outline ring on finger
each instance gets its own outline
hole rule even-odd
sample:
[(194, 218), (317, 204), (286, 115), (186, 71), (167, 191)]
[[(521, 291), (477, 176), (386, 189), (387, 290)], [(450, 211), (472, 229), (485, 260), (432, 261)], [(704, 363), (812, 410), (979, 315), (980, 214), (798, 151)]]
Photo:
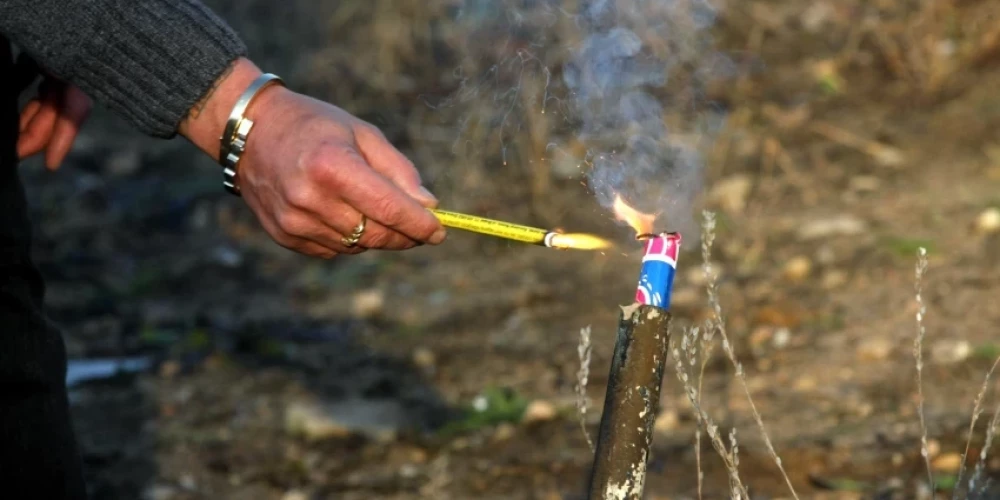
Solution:
[(355, 227), (351, 235), (343, 237), (341, 241), (343, 245), (349, 248), (356, 246), (365, 232), (367, 220), (366, 216), (362, 214), (360, 223)]

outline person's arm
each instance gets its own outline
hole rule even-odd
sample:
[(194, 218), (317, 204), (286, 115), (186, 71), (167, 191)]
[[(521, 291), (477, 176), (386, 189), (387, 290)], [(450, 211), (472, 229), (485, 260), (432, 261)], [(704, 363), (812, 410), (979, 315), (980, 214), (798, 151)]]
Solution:
[(156, 137), (168, 138), (176, 135), (180, 123), (231, 63), (247, 53), (246, 46), (233, 30), (201, 3), (194, 0), (0, 0), (0, 32), (52, 74), (79, 87), (84, 93), (125, 119), (141, 132)]
[[(86, 94), (118, 113), (146, 134), (166, 138), (180, 133), (212, 158), (218, 160), (222, 131), (235, 102), (262, 71), (243, 55), (246, 48), (225, 24), (196, 0), (0, 0), (0, 30), (50, 73), (82, 89)], [(438, 244), (445, 239), (445, 229), (427, 209), (438, 202), (423, 186), (414, 165), (388, 142), (378, 129), (334, 106), (276, 86), (260, 93), (245, 114), (256, 122), (238, 171), (241, 195), (267, 231), (281, 245), (309, 255), (328, 258), (341, 253), (357, 253), (367, 248), (406, 249), (424, 243)], [(366, 222), (364, 234), (356, 246), (343, 240), (362, 222)]]

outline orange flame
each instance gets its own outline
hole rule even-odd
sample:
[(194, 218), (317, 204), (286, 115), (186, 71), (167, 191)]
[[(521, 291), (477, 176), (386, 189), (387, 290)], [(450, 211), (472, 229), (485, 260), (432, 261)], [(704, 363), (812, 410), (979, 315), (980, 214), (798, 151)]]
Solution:
[(653, 214), (648, 214), (640, 212), (626, 203), (620, 195), (616, 194), (612, 209), (616, 218), (626, 223), (636, 231), (637, 236), (654, 232), (654, 226), (657, 216)]
[(609, 248), (611, 244), (609, 241), (594, 235), (579, 233), (561, 233), (552, 235), (551, 242), (551, 247), (559, 249), (596, 250)]

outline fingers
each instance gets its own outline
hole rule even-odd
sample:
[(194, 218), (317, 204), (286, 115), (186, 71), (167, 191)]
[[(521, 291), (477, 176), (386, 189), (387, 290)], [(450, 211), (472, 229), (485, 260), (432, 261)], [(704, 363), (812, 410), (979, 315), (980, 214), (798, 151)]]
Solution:
[(286, 217), (258, 217), (265, 230), (277, 244), (290, 250), (307, 255), (324, 259), (331, 259), (340, 253), (359, 253), (365, 250), (356, 248), (352, 249), (343, 248), (342, 251), (294, 234), (300, 230)]
[(395, 231), (412, 240), (434, 244), (440, 244), (445, 239), (445, 231), (437, 219), (423, 206), (382, 175), (372, 169), (355, 149), (342, 146), (324, 145), (317, 148), (314, 153), (305, 158), (303, 166), (312, 184), (320, 188), (311, 194), (303, 193), (304, 201), (313, 206), (309, 197), (321, 193), (339, 193), (345, 202), (367, 216), (371, 221)]
[[(345, 203), (338, 201), (333, 201), (324, 203), (320, 200), (314, 200), (310, 202), (303, 200), (296, 200), (302, 202), (301, 206), (295, 207), (319, 221), (312, 227), (312, 231), (308, 237), (329, 247), (333, 243), (339, 244), (343, 235), (351, 235), (358, 227), (362, 219), (361, 213)], [(376, 221), (368, 219), (365, 223), (364, 230), (358, 243), (360, 247), (388, 250), (403, 250), (420, 246), (420, 242), (388, 228)]]
[(91, 108), (91, 102), (88, 96), (75, 87), (69, 86), (66, 90), (62, 111), (55, 123), (52, 135), (46, 149), (45, 163), (47, 168), (51, 170), (57, 169), (71, 149), (81, 127), (88, 116)]
[(37, 99), (30, 100), (22, 111), (20, 116), (19, 127), (19, 132), (22, 134), (41, 108), (41, 102)]
[(366, 124), (355, 128), (355, 135), (360, 151), (372, 168), (387, 178), (408, 195), (415, 199), (426, 208), (436, 208), (438, 204), (438, 199), (423, 186), (419, 173), (411, 161), (394, 147), (376, 127)]
[(25, 125), (19, 136), (17, 149), (19, 158), (23, 159), (34, 155), (44, 150), (52, 136), (59, 112), (57, 103), (50, 99), (46, 99), (40, 102), (38, 109)]

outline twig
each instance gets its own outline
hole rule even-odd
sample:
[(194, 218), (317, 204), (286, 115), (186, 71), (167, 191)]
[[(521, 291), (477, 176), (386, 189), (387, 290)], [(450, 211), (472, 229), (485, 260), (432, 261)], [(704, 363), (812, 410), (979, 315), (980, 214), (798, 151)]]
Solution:
[(589, 375), (589, 367), (591, 360), (592, 347), (591, 342), (591, 326), (580, 329), (580, 342), (578, 346), (578, 353), (580, 361), (580, 367), (577, 373), (577, 384), (576, 388), (577, 396), (577, 407), (581, 429), (586, 439), (592, 453), (596, 451), (591, 437), (586, 425), (586, 417), (588, 410), (588, 400), (586, 391)]
[(921, 454), (925, 462), (928, 478), (928, 485), (933, 491), (934, 485), (933, 475), (928, 447), (928, 435), (924, 407), (923, 380), (922, 376), (923, 368), (923, 340), (925, 336), (924, 316), (927, 310), (922, 297), (922, 280), (927, 268), (926, 248), (920, 247), (918, 251), (918, 259), (915, 271), (915, 296), (918, 307), (916, 315), (917, 336), (914, 342), (913, 352), (916, 362), (918, 393), (918, 410), (921, 432)]
[(681, 341), (681, 347), (674, 347), (672, 351), (676, 366), (676, 373), (687, 397), (693, 408), (700, 427), (705, 429), (715, 450), (723, 461), (729, 475), (731, 498), (737, 500), (750, 498), (747, 490), (739, 477), (738, 447), (736, 443), (734, 432), (730, 434), (732, 448), (727, 448), (718, 430), (718, 426), (703, 409), (700, 403), (700, 391), (693, 386), (688, 370), (684, 365), (682, 352), (687, 355), (688, 362), (693, 366), (699, 340), (700, 330), (697, 326), (685, 331)]
[(956, 486), (953, 492), (952, 500), (959, 500), (958, 493), (960, 490), (958, 486), (961, 482), (966, 469), (966, 462), (970, 448), (976, 422), (981, 415), (983, 410), (982, 404), (991, 379), (994, 372), (1000, 362), (1000, 356), (994, 362), (987, 374), (979, 392), (975, 400), (972, 417), (970, 423), (966, 446), (963, 453), (959, 471), (956, 477)]
[[(971, 496), (975, 490), (976, 484), (982, 476), (984, 470), (989, 449), (991, 448), (993, 439), (995, 435), (997, 425), (1000, 424), (1000, 403), (998, 403), (990, 422), (990, 424), (987, 430), (985, 442), (980, 453), (978, 461), (974, 472), (969, 484), (968, 495)], [(988, 483), (982, 486), (984, 487), (976, 494), (983, 494), (988, 486)]]
[(759, 412), (751, 395), (742, 365), (738, 362), (727, 334), (717, 291), (717, 279), (711, 272), (710, 255), (711, 245), (714, 240), (715, 218), (714, 213), (704, 210), (703, 239), (703, 245), (702, 249), (709, 302), (713, 309), (714, 319), (714, 330), (718, 332), (722, 340), (723, 349), (735, 369), (737, 378), (740, 382), (751, 409), (754, 418), (764, 440), (769, 453), (777, 466), (790, 492), (795, 500), (799, 498), (784, 467), (780, 458), (777, 454)]
[[(706, 329), (705, 334), (702, 338), (700, 347), (701, 359), (700, 367), (698, 377), (698, 402), (700, 406), (703, 392), (703, 384), (705, 369), (710, 358), (712, 348), (714, 345), (712, 339), (714, 332), (712, 329)], [(699, 426), (695, 432), (696, 449), (697, 489), (699, 500), (703, 499), (703, 488), (704, 474), (701, 461), (701, 430)]]

